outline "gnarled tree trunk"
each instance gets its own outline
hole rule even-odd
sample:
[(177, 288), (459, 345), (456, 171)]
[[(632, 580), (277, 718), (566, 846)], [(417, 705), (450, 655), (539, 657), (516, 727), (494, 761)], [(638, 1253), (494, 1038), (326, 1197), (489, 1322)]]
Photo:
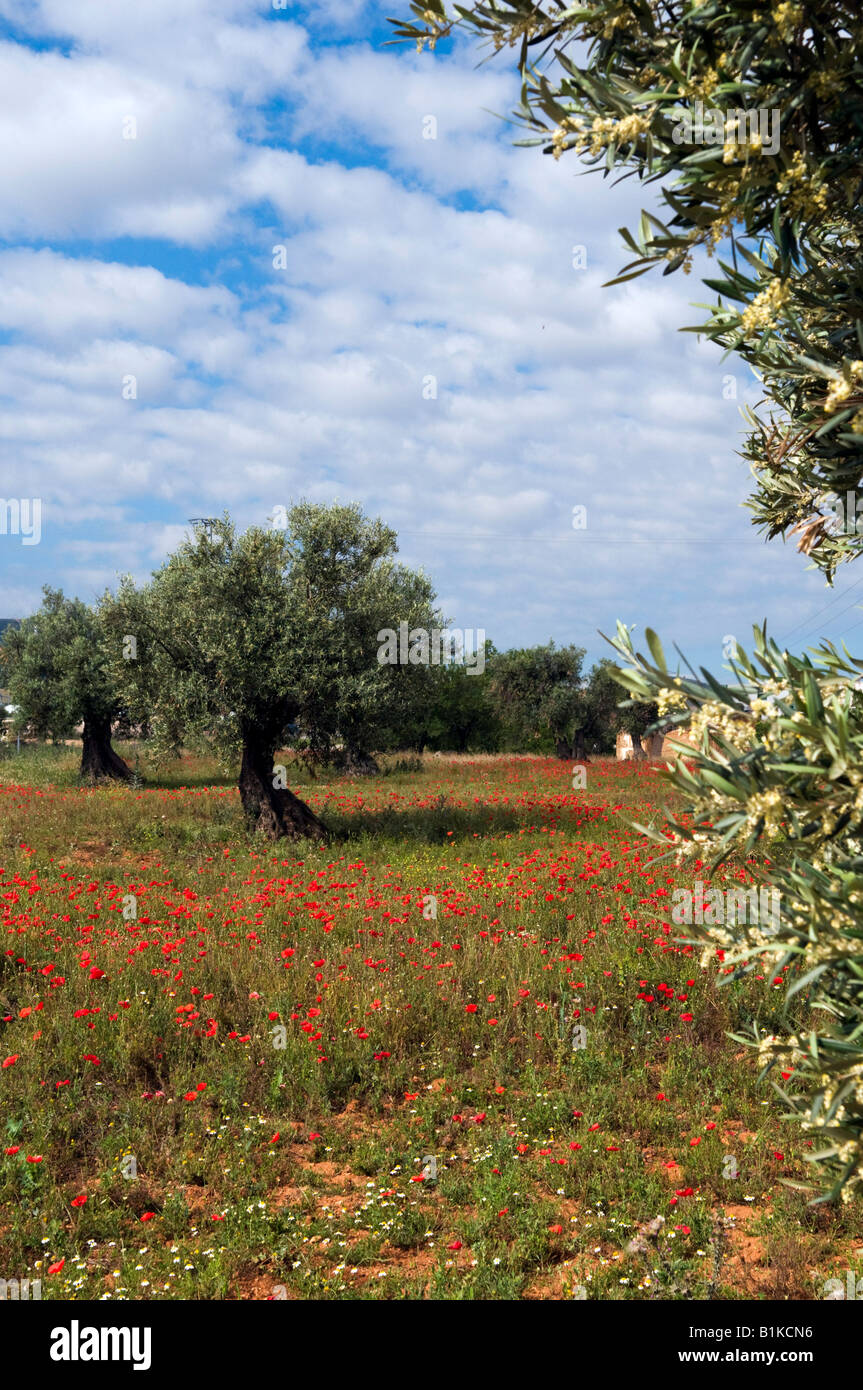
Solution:
[(129, 780), (133, 776), (132, 771), (123, 759), (114, 750), (111, 743), (111, 720), (106, 716), (84, 718), (82, 741), (83, 742), (80, 777), (102, 780), (107, 778)]
[(249, 824), (256, 830), (273, 840), (284, 837), (322, 839), (326, 837), (326, 828), (312, 810), (286, 787), (274, 786), (277, 776), (274, 770), (273, 752), (250, 737), (244, 741), (239, 782), (239, 788), (242, 805)]
[(349, 744), (344, 749), (341, 761), (343, 772), (348, 776), (373, 776), (379, 774), (380, 768), (373, 756)]
[(642, 745), (641, 735), (633, 733), (631, 737), (634, 760), (647, 760), (647, 755)]

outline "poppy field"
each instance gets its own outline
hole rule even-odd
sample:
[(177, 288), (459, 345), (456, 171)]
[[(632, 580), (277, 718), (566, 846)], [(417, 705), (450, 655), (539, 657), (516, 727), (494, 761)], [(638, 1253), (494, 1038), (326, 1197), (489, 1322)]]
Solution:
[[(331, 832), (324, 846), (263, 843), (245, 832), (237, 790), (213, 762), (188, 754), (131, 786), (80, 787), (75, 749), (25, 750), (0, 762), (0, 892), (4, 940), (0, 980), (0, 1277), (41, 1281), (42, 1299), (545, 1299), (660, 1300), (819, 1299), (826, 1280), (863, 1269), (852, 1207), (808, 1206), (806, 1134), (782, 1119), (782, 1104), (735, 1033), (780, 1019), (788, 980), (765, 970), (731, 982), (721, 954), (688, 944), (670, 916), (674, 888), (692, 888), (702, 865), (650, 864), (655, 852), (630, 822), (661, 821), (666, 795), (659, 763), (591, 762), (586, 790), (572, 791), (570, 764), (532, 756), (389, 757), (377, 779), (313, 779), (298, 766), (294, 783)], [(748, 865), (729, 865), (727, 881), (748, 882)]]

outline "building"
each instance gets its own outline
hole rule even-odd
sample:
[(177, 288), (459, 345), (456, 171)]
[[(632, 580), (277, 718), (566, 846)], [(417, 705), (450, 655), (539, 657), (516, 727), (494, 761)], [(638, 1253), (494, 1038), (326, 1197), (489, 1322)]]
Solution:
[[(616, 759), (621, 761), (633, 760), (636, 756), (633, 734), (619, 730), (616, 741)], [(655, 734), (650, 736), (644, 736), (639, 740), (641, 756), (652, 758), (662, 756), (663, 734)]]
[[(675, 761), (681, 750), (676, 745), (684, 744), (693, 747), (693, 742), (689, 730), (684, 728), (679, 728), (666, 733), (658, 732), (640, 739), (643, 757), (661, 759), (666, 762)], [(616, 743), (616, 758), (620, 761), (634, 760), (635, 755), (633, 744), (633, 736), (623, 731), (618, 731)]]

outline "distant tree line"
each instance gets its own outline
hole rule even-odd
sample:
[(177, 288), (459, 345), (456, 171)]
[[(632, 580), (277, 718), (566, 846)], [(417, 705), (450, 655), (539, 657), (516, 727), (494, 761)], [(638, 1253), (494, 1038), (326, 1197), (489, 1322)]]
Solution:
[(585, 649), (575, 646), (556, 647), (553, 641), (536, 647), (500, 652), (487, 640), (485, 668), (480, 675), (463, 664), (451, 664), (435, 669), (425, 703), (397, 728), (382, 728), (379, 745), (382, 751), (409, 747), (417, 751), (492, 752), (528, 752), (554, 754), (563, 759), (580, 759), (614, 753), (618, 731), (632, 733), (639, 750), (641, 736), (657, 717), (656, 706), (620, 707), (625, 695), (612, 676), (613, 661), (602, 659), (586, 673), (583, 668)]

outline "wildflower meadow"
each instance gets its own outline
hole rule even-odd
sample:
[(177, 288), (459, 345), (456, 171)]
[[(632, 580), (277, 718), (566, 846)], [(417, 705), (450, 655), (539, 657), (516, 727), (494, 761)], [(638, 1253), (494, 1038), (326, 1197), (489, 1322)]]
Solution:
[[(630, 822), (664, 817), (660, 763), (591, 762), (587, 792), (572, 792), (570, 769), (552, 757), (390, 757), (373, 785), (305, 778), (304, 797), (332, 829), (332, 842), (299, 850), (258, 843), (244, 832), (238, 793), (203, 756), (177, 759), (153, 786), (81, 787), (74, 750), (45, 748), (2, 761), (3, 1016), (2, 1268), (41, 1285), (42, 1299), (653, 1299), (821, 1298), (828, 1279), (863, 1274), (850, 1211), (806, 1205), (807, 1145), (730, 1035), (755, 1019), (768, 1029), (782, 1012), (788, 980), (765, 969), (732, 981), (721, 952), (690, 943), (672, 917), (675, 890), (692, 891), (701, 867), (650, 866), (654, 851)], [(751, 864), (727, 867), (722, 884), (747, 885)]]

